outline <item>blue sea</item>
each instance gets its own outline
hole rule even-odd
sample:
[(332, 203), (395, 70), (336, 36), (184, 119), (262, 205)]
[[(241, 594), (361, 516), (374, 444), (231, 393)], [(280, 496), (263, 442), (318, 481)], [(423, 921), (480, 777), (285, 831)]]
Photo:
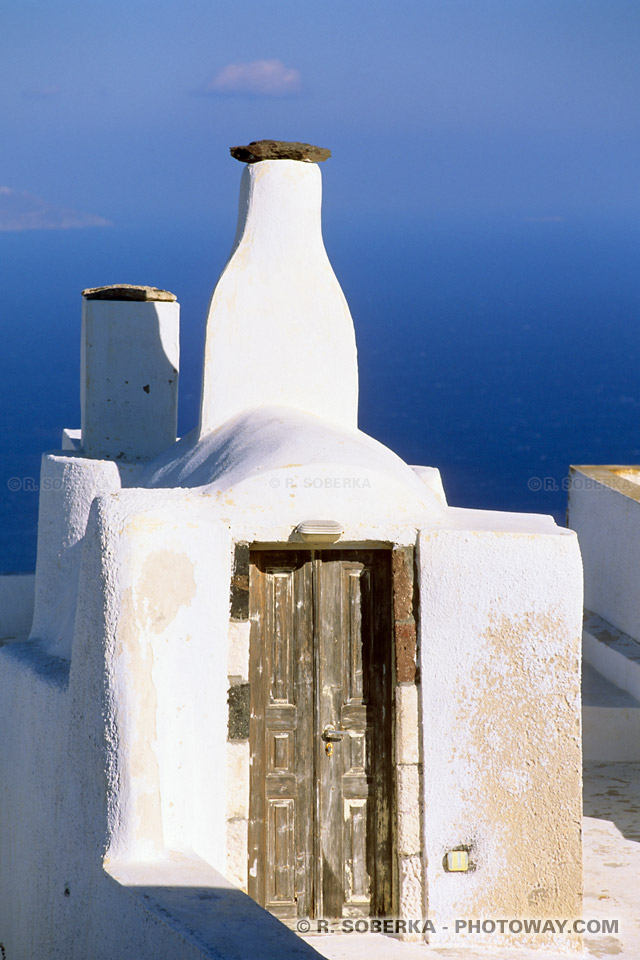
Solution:
[[(550, 513), (563, 525), (566, 507), (566, 479), (570, 463), (640, 463), (640, 279), (637, 267), (640, 229), (632, 223), (543, 220), (413, 220), (391, 224), (349, 225), (329, 217), (324, 230), (326, 246), (354, 316), (360, 357), (360, 427), (395, 450), (409, 463), (439, 466), (450, 503), (459, 506)], [(185, 434), (197, 420), (205, 320), (209, 296), (229, 251), (234, 224), (192, 224), (0, 233), (0, 298), (5, 365), (0, 383), (2, 454), (0, 458), (0, 572), (34, 570), (40, 452), (59, 448), (62, 427), (79, 427), (79, 349), (82, 288), (117, 282), (151, 284), (174, 291), (181, 303), (182, 333), (179, 431)]]

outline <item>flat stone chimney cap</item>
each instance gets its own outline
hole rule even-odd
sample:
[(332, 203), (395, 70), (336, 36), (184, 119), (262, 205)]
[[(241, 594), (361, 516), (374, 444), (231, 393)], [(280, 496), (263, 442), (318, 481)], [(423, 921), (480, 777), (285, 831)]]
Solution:
[(155, 287), (126, 284), (118, 284), (94, 288), (88, 288), (82, 291), (82, 295), (88, 300), (147, 301), (176, 301), (177, 297), (172, 293)]
[(307, 162), (321, 162), (331, 157), (331, 150), (305, 143), (268, 140), (259, 141), (253, 141), (246, 146), (236, 146), (230, 148), (231, 156), (242, 162), (249, 163), (255, 163), (263, 160), (286, 159)]

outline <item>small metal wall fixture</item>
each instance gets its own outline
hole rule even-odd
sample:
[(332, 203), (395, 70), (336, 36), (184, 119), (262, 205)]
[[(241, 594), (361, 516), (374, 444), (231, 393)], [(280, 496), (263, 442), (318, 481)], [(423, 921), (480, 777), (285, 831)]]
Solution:
[(469, 856), (467, 851), (461, 850), (449, 851), (446, 855), (447, 865), (447, 872), (467, 872), (469, 869)]
[(307, 520), (298, 524), (296, 531), (304, 542), (329, 543), (336, 542), (342, 535), (344, 531), (343, 525), (336, 521), (328, 520)]

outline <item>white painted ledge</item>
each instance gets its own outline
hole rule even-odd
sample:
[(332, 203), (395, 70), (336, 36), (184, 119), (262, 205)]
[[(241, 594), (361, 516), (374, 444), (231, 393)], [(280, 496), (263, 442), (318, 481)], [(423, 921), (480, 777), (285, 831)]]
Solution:
[(62, 451), (81, 451), (82, 447), (81, 430), (79, 429), (64, 428), (62, 432), (61, 447)]
[(553, 535), (575, 537), (574, 531), (558, 526), (553, 518), (547, 515), (483, 510), (453, 507), (449, 507), (446, 513), (446, 527), (455, 530), (467, 530), (471, 532), (485, 532), (532, 535)]

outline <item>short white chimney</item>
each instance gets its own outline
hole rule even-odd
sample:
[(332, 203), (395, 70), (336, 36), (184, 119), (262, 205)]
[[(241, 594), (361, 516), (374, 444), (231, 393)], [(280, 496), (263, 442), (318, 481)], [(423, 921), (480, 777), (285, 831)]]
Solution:
[(176, 441), (179, 355), (179, 305), (174, 294), (153, 287), (119, 285), (84, 290), (83, 296), (81, 359), (81, 395), (82, 447), (87, 457), (132, 460), (146, 460), (156, 456)]
[(307, 144), (260, 141), (231, 149), (232, 156), (247, 163), (242, 175), (237, 233), (233, 251), (213, 293), (207, 324), (200, 426), (201, 436), (244, 410), (264, 406), (284, 406), (301, 410), (353, 429), (357, 428), (358, 378), (355, 338), (350, 311), (324, 248), (321, 229), (321, 172), (316, 160), (326, 159), (331, 152)]

